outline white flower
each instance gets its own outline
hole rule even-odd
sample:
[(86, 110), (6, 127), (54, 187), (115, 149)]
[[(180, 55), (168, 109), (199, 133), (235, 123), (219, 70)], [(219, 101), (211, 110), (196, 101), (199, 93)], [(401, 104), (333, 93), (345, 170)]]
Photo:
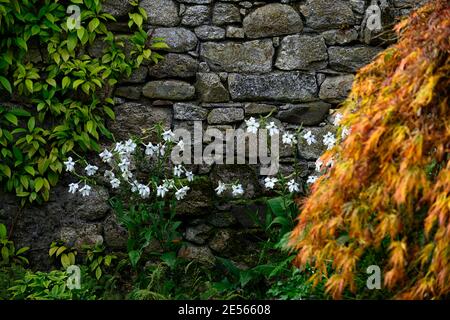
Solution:
[(351, 129), (347, 128), (349, 127), (344, 126), (342, 129), (341, 134), (342, 139), (344, 139), (351, 133)]
[(331, 168), (334, 164), (334, 161), (331, 157), (331, 159), (327, 161), (326, 166)]
[(217, 194), (217, 195), (221, 195), (226, 189), (226, 185), (220, 181), (219, 180), (219, 184), (218, 186), (215, 190)]
[(115, 174), (111, 171), (109, 170), (105, 170), (104, 175), (104, 177), (111, 180), (111, 179), (115, 178)]
[(334, 118), (333, 120), (333, 124), (334, 126), (338, 126), (340, 123), (343, 117), (344, 116), (340, 113), (337, 113)]
[(276, 126), (274, 122), (270, 122), (270, 123), (266, 125), (266, 129), (269, 130), (269, 135), (272, 136), (279, 133), (279, 129)]
[(74, 163), (72, 157), (68, 157), (67, 161), (64, 162), (65, 167), (66, 165), (66, 170), (67, 172), (71, 172), (75, 170), (74, 169), (75, 161)]
[(179, 177), (180, 177), (183, 172), (183, 169), (181, 165), (176, 165), (173, 170), (174, 174), (174, 176)]
[(289, 192), (299, 192), (299, 184), (294, 181), (296, 180), (292, 179), (287, 183), (287, 184)]
[(83, 197), (88, 196), (90, 195), (91, 187), (88, 185), (83, 185), (85, 186), (80, 189), (79, 188), (79, 192), (82, 194)]
[(188, 181), (191, 182), (193, 181), (194, 177), (193, 173), (190, 171), (186, 171), (185, 174)]
[(157, 155), (164, 156), (165, 152), (165, 145), (159, 144), (155, 147), (157, 147), (156, 152)]
[(245, 120), (247, 127), (246, 131), (250, 133), (256, 134), (260, 125), (259, 122), (256, 121), (255, 118), (251, 117), (249, 120)]
[(326, 132), (328, 133), (323, 137), (323, 144), (326, 145), (328, 150), (333, 148), (334, 144), (336, 143), (336, 139), (334, 135), (330, 132)]
[(130, 139), (125, 142), (124, 150), (129, 154), (133, 153), (135, 150), (137, 146), (135, 142), (131, 139)]
[(87, 176), (91, 176), (95, 174), (97, 172), (98, 168), (97, 166), (88, 164), (85, 168), (85, 169)]
[(79, 188), (79, 184), (77, 183), (70, 183), (69, 186), (69, 193), (70, 193), (74, 194), (78, 189)]
[(309, 184), (313, 184), (318, 178), (317, 176), (309, 176), (307, 180), (308, 185)]
[(163, 181), (163, 185), (166, 189), (170, 190), (174, 188), (175, 186), (175, 181), (172, 179), (164, 179)]
[(292, 145), (297, 143), (297, 141), (293, 133), (285, 132), (282, 137), (282, 141), (284, 144), (288, 144), (288, 145), (292, 146)]
[(139, 194), (143, 199), (148, 198), (150, 194), (150, 188), (147, 186), (143, 184), (138, 184), (137, 187)]
[(323, 166), (323, 161), (321, 159), (317, 159), (315, 163), (315, 169), (318, 173), (319, 172), (321, 171), (322, 164)]
[(120, 185), (120, 180), (116, 178), (112, 178), (114, 179), (110, 180), (111, 187), (114, 189), (118, 188)]
[(124, 144), (122, 143), (124, 142), (117, 142), (115, 146), (114, 151), (120, 154), (121, 154), (121, 155), (126, 153), (126, 149)]
[(132, 192), (134, 192), (138, 191), (138, 188), (139, 184), (137, 180), (134, 180), (131, 184), (132, 188), (131, 189)]
[(129, 171), (130, 161), (127, 159), (125, 158), (124, 157), (118, 165), (120, 169), (122, 172), (126, 172)]
[(98, 155), (101, 157), (102, 161), (106, 163), (110, 162), (113, 156), (113, 155), (109, 150), (105, 149), (104, 150), (104, 151)]
[(157, 196), (163, 198), (165, 196), (166, 192), (168, 192), (169, 191), (166, 186), (162, 185), (161, 185), (157, 187)]
[(127, 181), (132, 178), (132, 173), (130, 171), (126, 170), (127, 171), (123, 171), (122, 174), (123, 179), (127, 180)]
[(151, 157), (157, 152), (157, 146), (153, 145), (150, 141), (146, 146), (145, 144), (146, 149), (145, 150), (145, 154)]
[(268, 189), (273, 189), (275, 185), (278, 181), (278, 179), (276, 178), (272, 178), (266, 177), (264, 181), (265, 183), (265, 187)]
[(186, 195), (190, 188), (186, 186), (183, 187), (177, 191), (176, 190), (175, 196), (177, 200), (182, 200)]
[(313, 135), (311, 131), (306, 132), (303, 136), (303, 137), (306, 141), (308, 145), (309, 145), (313, 144), (317, 142), (314, 135)]
[(244, 192), (244, 190), (241, 184), (237, 184), (239, 185), (232, 185), (232, 195), (234, 196), (238, 196), (243, 194)]
[(162, 136), (163, 140), (169, 142), (173, 140), (173, 138), (175, 135), (171, 130), (167, 130), (163, 132)]

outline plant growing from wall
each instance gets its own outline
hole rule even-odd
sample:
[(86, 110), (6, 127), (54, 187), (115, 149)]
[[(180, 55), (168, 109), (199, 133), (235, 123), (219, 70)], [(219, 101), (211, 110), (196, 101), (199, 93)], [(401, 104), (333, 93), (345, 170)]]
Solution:
[[(107, 28), (108, 22), (116, 20), (112, 15), (102, 12), (101, 0), (71, 0), (62, 3), (56, 0), (1, 0), (0, 5), (0, 95), (6, 96), (10, 103), (0, 103), (0, 182), (2, 189), (16, 194), (21, 200), (21, 205), (36, 201), (40, 203), (49, 199), (49, 191), (58, 181), (67, 153), (73, 150), (89, 151), (99, 149), (98, 142), (101, 137), (111, 138), (111, 134), (105, 126), (105, 118), (114, 119), (113, 100), (110, 95), (111, 89), (121, 78), (129, 76), (145, 60), (151, 59), (155, 63), (162, 57), (152, 50), (167, 47), (164, 43), (155, 38), (150, 43), (143, 28), (147, 13), (133, 0), (135, 10), (129, 14), (129, 27), (132, 34), (125, 39), (113, 35)], [(87, 49), (95, 42), (105, 44), (105, 49), (100, 57), (90, 56)], [(74, 17), (66, 13), (67, 5), (75, 5), (80, 8), (79, 29)]]
[(312, 281), (327, 277), (326, 290), (335, 298), (341, 298), (348, 288), (352, 293), (365, 288), (356, 282), (356, 274), (367, 271), (362, 269), (368, 255), (376, 254), (372, 262), (381, 267), (385, 288), (398, 298), (416, 299), (447, 298), (450, 292), (450, 155), (449, 89), (450, 85), (450, 8), (447, 1), (432, 1), (396, 26), (400, 42), (379, 55), (374, 62), (359, 71), (349, 97), (343, 105), (342, 130), (352, 131), (346, 139), (321, 157), (322, 163), (334, 158), (335, 165), (321, 176), (313, 186), (311, 195), (303, 203), (297, 226), (291, 235), (290, 245), (297, 253), (296, 263), (300, 266), (310, 262), (317, 270)]

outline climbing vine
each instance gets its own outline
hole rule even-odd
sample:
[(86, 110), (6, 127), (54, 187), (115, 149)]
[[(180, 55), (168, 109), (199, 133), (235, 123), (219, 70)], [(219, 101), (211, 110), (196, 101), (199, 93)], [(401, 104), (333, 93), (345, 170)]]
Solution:
[[(138, 1), (131, 2), (134, 9), (129, 15), (128, 27), (131, 34), (127, 36), (116, 36), (108, 30), (108, 23), (116, 20), (113, 16), (102, 11), (101, 0), (0, 0), (0, 98), (7, 101), (0, 103), (0, 183), (3, 189), (16, 194), (23, 206), (28, 202), (43, 202), (49, 199), (50, 189), (57, 184), (67, 153), (73, 150), (90, 151), (99, 151), (98, 141), (103, 137), (113, 138), (104, 123), (107, 118), (114, 119), (112, 89), (119, 80), (128, 76), (146, 60), (156, 63), (163, 57), (153, 50), (168, 47), (161, 39), (149, 39), (143, 27), (147, 18), (146, 11), (140, 7)], [(89, 54), (90, 48), (100, 43), (104, 48), (100, 56)], [(80, 10), (80, 17), (73, 17), (66, 8), (75, 4)]]

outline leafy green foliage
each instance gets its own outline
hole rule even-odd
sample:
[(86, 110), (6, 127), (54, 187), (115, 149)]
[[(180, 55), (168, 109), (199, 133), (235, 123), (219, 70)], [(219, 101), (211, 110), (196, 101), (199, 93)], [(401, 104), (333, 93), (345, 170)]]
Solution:
[(65, 269), (72, 265), (75, 265), (76, 255), (78, 254), (76, 250), (72, 248), (69, 248), (59, 241), (56, 241), (51, 244), (49, 251), (49, 256), (54, 258), (60, 262), (61, 266)]
[(14, 243), (10, 240), (8, 238), (6, 226), (4, 224), (0, 224), (0, 251), (1, 255), (0, 266), (19, 265), (23, 266), (28, 264), (29, 262), (27, 258), (23, 255), (29, 250), (29, 247), (24, 247), (16, 250)]
[[(80, 29), (73, 28), (74, 23), (66, 12), (66, 5), (56, 0), (2, 0), (0, 8), (0, 94), (9, 97), (10, 103), (0, 104), (0, 185), (7, 191), (15, 193), (22, 203), (48, 201), (50, 188), (56, 185), (67, 153), (73, 150), (99, 150), (98, 142), (101, 137), (112, 137), (105, 125), (105, 118), (114, 119), (113, 102), (110, 93), (114, 85), (123, 77), (127, 77), (145, 60), (156, 62), (162, 57), (152, 49), (166, 47), (159, 38), (149, 41), (142, 27), (147, 13), (135, 3), (135, 10), (130, 15), (129, 27), (133, 34), (124, 38), (113, 35), (107, 28), (107, 23), (116, 20), (112, 15), (101, 12), (101, 0), (70, 0), (81, 8)], [(105, 49), (100, 57), (91, 56), (87, 53), (94, 42), (104, 43)]]

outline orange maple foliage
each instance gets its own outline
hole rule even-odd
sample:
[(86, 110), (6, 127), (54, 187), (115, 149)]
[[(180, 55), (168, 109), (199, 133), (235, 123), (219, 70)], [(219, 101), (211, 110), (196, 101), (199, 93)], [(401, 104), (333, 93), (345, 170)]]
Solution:
[[(289, 241), (289, 247), (297, 252), (295, 263), (300, 266), (310, 262), (318, 270), (313, 277), (316, 283), (325, 275), (327, 292), (334, 298), (341, 298), (345, 289), (356, 290), (355, 275), (366, 270), (358, 270), (358, 264), (364, 254), (370, 250), (378, 250), (385, 244), (385, 258), (380, 261), (384, 277), (384, 286), (400, 299), (427, 299), (448, 297), (450, 293), (450, 115), (449, 101), (450, 81), (450, 6), (447, 0), (438, 0), (429, 3), (395, 26), (399, 39), (398, 43), (379, 54), (373, 62), (358, 72), (351, 92), (340, 111), (343, 115), (342, 125), (350, 129), (350, 135), (321, 157), (324, 164), (333, 158), (334, 166), (318, 179), (311, 189), (311, 194), (300, 203), (302, 209)], [(332, 274), (327, 275), (331, 267)]]

